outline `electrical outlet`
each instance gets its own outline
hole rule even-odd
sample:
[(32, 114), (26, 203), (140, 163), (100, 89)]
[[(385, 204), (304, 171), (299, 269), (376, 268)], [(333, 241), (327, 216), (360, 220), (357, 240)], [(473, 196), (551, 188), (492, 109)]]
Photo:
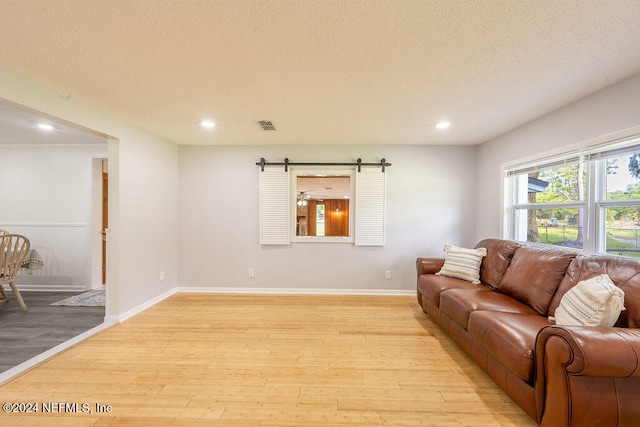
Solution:
[(164, 280), (165, 278), (165, 271), (160, 271), (160, 280)]
[(387, 279), (391, 279), (391, 270), (386, 270), (385, 274), (385, 278)]
[(255, 276), (255, 274), (254, 269), (249, 269), (248, 273), (248, 277), (250, 278), (254, 278)]

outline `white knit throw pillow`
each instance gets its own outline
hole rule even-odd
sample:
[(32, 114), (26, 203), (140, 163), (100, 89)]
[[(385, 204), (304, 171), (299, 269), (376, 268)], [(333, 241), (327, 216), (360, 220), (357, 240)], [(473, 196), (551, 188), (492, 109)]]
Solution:
[(487, 254), (487, 250), (484, 248), (471, 249), (458, 247), (446, 244), (444, 250), (447, 254), (444, 264), (440, 271), (435, 274), (440, 275), (457, 278), (477, 284), (482, 283), (479, 279), (481, 263), (483, 259)]
[[(568, 291), (561, 300), (559, 307), (555, 310), (555, 321), (557, 325), (570, 325), (603, 326), (610, 327), (614, 325), (624, 307), (624, 292), (614, 284), (606, 273), (587, 280), (582, 281)], [(554, 320), (551, 316), (549, 320)]]

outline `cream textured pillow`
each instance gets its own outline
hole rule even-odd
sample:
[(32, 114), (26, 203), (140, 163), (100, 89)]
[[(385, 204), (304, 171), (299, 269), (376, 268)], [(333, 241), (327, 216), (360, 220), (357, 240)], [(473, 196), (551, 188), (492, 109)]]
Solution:
[(474, 249), (462, 248), (446, 244), (443, 249), (447, 254), (444, 264), (440, 271), (435, 274), (462, 279), (476, 284), (480, 284), (479, 276), (481, 264), (483, 259), (487, 254), (486, 248), (478, 248)]
[(624, 292), (614, 284), (606, 273), (587, 280), (582, 281), (568, 291), (561, 300), (559, 307), (555, 310), (555, 320), (557, 325), (570, 325), (603, 326), (610, 327), (614, 325), (624, 307)]

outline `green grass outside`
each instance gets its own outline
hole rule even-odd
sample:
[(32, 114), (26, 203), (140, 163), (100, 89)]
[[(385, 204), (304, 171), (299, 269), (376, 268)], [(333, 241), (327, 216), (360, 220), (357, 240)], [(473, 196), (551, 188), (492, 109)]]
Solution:
[(607, 253), (609, 254), (626, 256), (629, 257), (640, 258), (640, 249), (633, 243), (622, 242), (616, 239), (608, 234), (606, 237), (606, 245)]
[(577, 238), (578, 234), (578, 227), (560, 226), (556, 227), (548, 226), (539, 226), (538, 231), (541, 243), (557, 244), (555, 245), (561, 244), (565, 242), (575, 242)]
[[(635, 243), (637, 231), (632, 229), (607, 229), (606, 244), (607, 253), (616, 255), (620, 255), (629, 257), (640, 258), (640, 232), (638, 232), (638, 247)], [(541, 243), (546, 243), (556, 245), (564, 245), (568, 242), (573, 242), (577, 239), (578, 231), (578, 227), (562, 226), (555, 227), (547, 226), (539, 226), (538, 230)], [(622, 241), (617, 239), (624, 239), (627, 241)]]
[(626, 239), (631, 239), (635, 240), (636, 238), (640, 242), (640, 229), (634, 229), (612, 228), (607, 228), (607, 234), (612, 236), (621, 238)]

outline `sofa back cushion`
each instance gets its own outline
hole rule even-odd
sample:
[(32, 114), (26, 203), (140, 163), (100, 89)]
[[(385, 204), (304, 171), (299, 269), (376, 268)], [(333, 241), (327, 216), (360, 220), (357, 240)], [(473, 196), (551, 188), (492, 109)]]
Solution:
[(514, 253), (521, 245), (514, 241), (490, 238), (481, 241), (474, 247), (479, 248), (486, 248), (487, 254), (482, 263), (480, 271), (480, 279), (483, 284), (495, 290), (498, 289), (500, 282), (512, 259)]
[(514, 253), (512, 260), (503, 277), (498, 288), (499, 291), (516, 299), (529, 306), (542, 315), (546, 316), (553, 297), (569, 265), (577, 254), (572, 252), (554, 248), (546, 248), (531, 246), (521, 246)]
[(582, 255), (577, 255), (569, 265), (552, 299), (548, 309), (547, 316), (554, 316), (556, 310), (560, 303), (562, 298), (566, 292), (578, 283), (579, 283), (583, 262), (586, 257)]
[(624, 303), (625, 309), (621, 314), (614, 326), (636, 328), (640, 328), (640, 260), (634, 259), (603, 255), (578, 256), (568, 269), (549, 307), (548, 314), (553, 315), (561, 300), (568, 290), (581, 281), (603, 274), (607, 274), (615, 285), (624, 291)]

